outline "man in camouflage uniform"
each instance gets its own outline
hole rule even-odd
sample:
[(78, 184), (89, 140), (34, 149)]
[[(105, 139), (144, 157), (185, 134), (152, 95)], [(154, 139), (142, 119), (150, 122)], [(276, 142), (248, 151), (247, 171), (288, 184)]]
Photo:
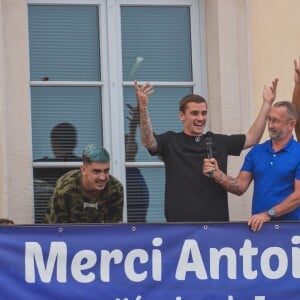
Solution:
[(88, 145), (83, 152), (82, 159), (83, 163), (79, 170), (73, 170), (61, 176), (58, 180), (52, 196), (49, 202), (44, 221), (46, 223), (115, 223), (122, 222), (123, 210), (123, 185), (114, 177), (110, 173), (110, 158), (109, 154), (104, 148), (94, 145)]

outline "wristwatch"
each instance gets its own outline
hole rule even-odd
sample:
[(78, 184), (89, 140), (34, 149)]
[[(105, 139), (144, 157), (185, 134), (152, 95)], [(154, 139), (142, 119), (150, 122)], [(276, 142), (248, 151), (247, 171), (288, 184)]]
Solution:
[(272, 219), (275, 217), (276, 213), (274, 209), (272, 207), (271, 209), (267, 211), (268, 216)]

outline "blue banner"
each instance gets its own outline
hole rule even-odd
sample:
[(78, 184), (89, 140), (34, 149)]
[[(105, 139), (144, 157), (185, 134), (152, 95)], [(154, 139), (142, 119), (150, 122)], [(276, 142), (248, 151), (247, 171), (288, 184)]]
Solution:
[(171, 224), (137, 224), (38, 226), (0, 226), (0, 299), (56, 299), (147, 300), (278, 300), (300, 300), (300, 223), (269, 223), (265, 224), (261, 232), (253, 233), (245, 223)]

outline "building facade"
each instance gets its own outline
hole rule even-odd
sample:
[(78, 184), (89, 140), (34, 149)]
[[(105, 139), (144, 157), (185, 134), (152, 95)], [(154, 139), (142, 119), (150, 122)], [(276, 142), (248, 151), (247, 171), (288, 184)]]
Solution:
[[(127, 0), (39, 0), (0, 0), (0, 142), (0, 216), (13, 219), (17, 224), (38, 223), (44, 207), (39, 207), (38, 171), (45, 170), (77, 168), (81, 162), (75, 159), (55, 160), (51, 142), (51, 131), (57, 123), (72, 123), (76, 129), (77, 138), (74, 156), (80, 157), (83, 146), (88, 143), (101, 143), (108, 149), (112, 156), (111, 172), (123, 182), (127, 190), (127, 202), (133, 204), (133, 208), (125, 212), (125, 219), (136, 221), (140, 211), (135, 211), (134, 204), (142, 198), (136, 189), (129, 186), (129, 171), (138, 169), (147, 186), (147, 222), (164, 222), (163, 211), (164, 175), (162, 163), (150, 157), (140, 144), (138, 130), (134, 131), (138, 152), (134, 153), (134, 147), (126, 149), (126, 136), (131, 133), (132, 108), (136, 105), (132, 80), (151, 81), (156, 87), (151, 113), (155, 132), (168, 128), (179, 130), (181, 126), (177, 115), (178, 103), (182, 95), (192, 92), (203, 95), (209, 101), (209, 130), (227, 134), (246, 132), (258, 113), (262, 100), (262, 89), (265, 84), (270, 84), (274, 77), (279, 77), (278, 99), (291, 99), (293, 84), (293, 59), (300, 55), (300, 47), (297, 41), (300, 31), (297, 14), (300, 8), (299, 1), (265, 0), (155, 0), (149, 1)], [(230, 195), (230, 217), (232, 221), (245, 221), (250, 214), (252, 189), (241, 197)], [(229, 160), (229, 174), (237, 174), (244, 158), (244, 154)], [(129, 153), (135, 154), (134, 158), (125, 156)], [(48, 199), (46, 193), (42, 201)]]

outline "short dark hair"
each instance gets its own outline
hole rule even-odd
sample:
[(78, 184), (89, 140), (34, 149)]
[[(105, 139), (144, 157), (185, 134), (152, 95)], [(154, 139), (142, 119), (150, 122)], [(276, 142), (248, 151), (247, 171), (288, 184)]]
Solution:
[(72, 151), (76, 146), (77, 140), (77, 134), (76, 129), (72, 124), (67, 122), (57, 124), (55, 127), (54, 126), (51, 132), (51, 139), (52, 143), (55, 143), (56, 147), (66, 150)]
[(179, 110), (184, 113), (186, 108), (187, 104), (191, 102), (198, 103), (205, 103), (207, 106), (207, 102), (202, 96), (194, 94), (190, 94), (192, 95), (187, 95), (180, 100), (179, 106)]
[(0, 218), (0, 225), (14, 225), (14, 222), (12, 220), (5, 218)]
[(292, 102), (288, 101), (279, 101), (274, 104), (273, 107), (285, 107), (287, 111), (289, 119), (295, 119), (297, 122), (299, 118), (299, 115), (295, 106)]

